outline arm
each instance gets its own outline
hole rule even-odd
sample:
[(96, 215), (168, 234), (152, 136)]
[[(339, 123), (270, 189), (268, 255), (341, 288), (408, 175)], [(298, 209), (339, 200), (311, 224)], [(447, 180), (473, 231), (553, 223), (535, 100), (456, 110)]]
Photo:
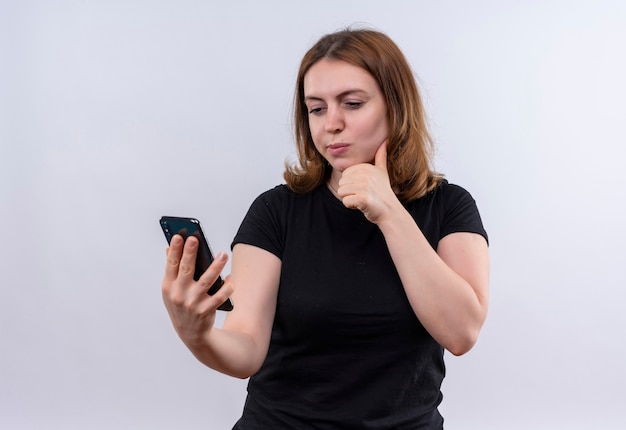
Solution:
[[(236, 245), (233, 251), (232, 274), (226, 277), (224, 285), (215, 295), (210, 296), (205, 293), (224, 267), (227, 260), (226, 254), (221, 253), (196, 283), (193, 278), (197, 241), (191, 238), (187, 240), (183, 248), (182, 237), (174, 236), (167, 254), (167, 265), (162, 287), (163, 299), (174, 327), (181, 339), (199, 361), (212, 368), (228, 375), (245, 378), (255, 373), (264, 361), (267, 352), (275, 310), (281, 263), (276, 256), (259, 248), (247, 245)], [(222, 329), (214, 327), (216, 308), (231, 294), (236, 308), (229, 313)]]
[(456, 233), (448, 235), (440, 241), (437, 252), (434, 251), (408, 212), (401, 208), (396, 214), (382, 221), (379, 225), (384, 235), (390, 252), (401, 279), (411, 306), (423, 325), (438, 343), (457, 356), (470, 350), (476, 341), (487, 314), (488, 302), (488, 277), (489, 265), (488, 248), (485, 240), (482, 236), (472, 233)]
[(482, 236), (471, 233), (456, 233), (448, 235), (441, 240), (435, 252), (411, 216), (400, 203), (390, 186), (386, 166), (386, 145), (382, 144), (376, 154), (374, 164), (360, 164), (350, 167), (343, 172), (338, 191), (345, 206), (361, 210), (370, 221), (378, 225), (382, 232), (410, 303), (417, 317), (435, 340), (455, 355), (460, 355), (470, 350), (476, 341), (486, 316), (488, 304), (488, 283), (489, 261), (487, 243)]
[(238, 358), (246, 362), (241, 368), (246, 370), (239, 377), (248, 377), (257, 372), (263, 363), (267, 354), (275, 315), (277, 298), (282, 262), (277, 256), (263, 249), (248, 244), (236, 244), (233, 250), (232, 279), (237, 287), (232, 297), (236, 308), (227, 314), (223, 329), (224, 333), (237, 333), (248, 338), (252, 344), (252, 348), (248, 350)]

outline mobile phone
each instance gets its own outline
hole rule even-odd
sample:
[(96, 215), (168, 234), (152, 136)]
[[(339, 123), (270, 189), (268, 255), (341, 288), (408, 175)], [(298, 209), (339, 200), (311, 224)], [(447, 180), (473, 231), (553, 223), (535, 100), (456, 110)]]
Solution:
[[(194, 218), (163, 216), (160, 220), (160, 224), (169, 245), (172, 238), (175, 234), (181, 235), (185, 241), (191, 236), (196, 237), (199, 242), (195, 265), (194, 280), (197, 281), (210, 265), (213, 260), (213, 256), (208, 243), (203, 232), (199, 221)], [(219, 276), (206, 293), (213, 296), (223, 285), (223, 279)], [(230, 298), (218, 307), (218, 310), (229, 311), (233, 310), (233, 304)]]

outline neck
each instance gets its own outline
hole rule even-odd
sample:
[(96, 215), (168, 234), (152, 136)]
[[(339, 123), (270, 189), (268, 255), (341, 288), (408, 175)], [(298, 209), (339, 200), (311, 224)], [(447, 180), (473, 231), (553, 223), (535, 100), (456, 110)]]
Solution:
[(334, 186), (332, 177), (327, 181), (327, 185), (329, 189), (334, 196), (338, 198), (340, 198), (340, 197), (337, 190), (338, 188), (339, 187), (335, 185)]

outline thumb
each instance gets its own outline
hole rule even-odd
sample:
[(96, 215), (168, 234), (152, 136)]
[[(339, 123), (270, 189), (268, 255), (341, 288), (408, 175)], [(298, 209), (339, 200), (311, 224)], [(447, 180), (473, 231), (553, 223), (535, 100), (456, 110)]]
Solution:
[(381, 168), (387, 171), (387, 140), (385, 140), (379, 147), (375, 153), (374, 164), (376, 167)]

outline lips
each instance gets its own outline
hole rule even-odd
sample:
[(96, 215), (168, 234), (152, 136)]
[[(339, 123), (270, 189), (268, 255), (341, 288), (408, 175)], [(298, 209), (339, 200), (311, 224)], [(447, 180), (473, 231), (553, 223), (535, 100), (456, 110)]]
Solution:
[(335, 143), (327, 146), (327, 150), (330, 155), (334, 156), (338, 156), (342, 154), (348, 150), (349, 146), (349, 144), (345, 143)]

